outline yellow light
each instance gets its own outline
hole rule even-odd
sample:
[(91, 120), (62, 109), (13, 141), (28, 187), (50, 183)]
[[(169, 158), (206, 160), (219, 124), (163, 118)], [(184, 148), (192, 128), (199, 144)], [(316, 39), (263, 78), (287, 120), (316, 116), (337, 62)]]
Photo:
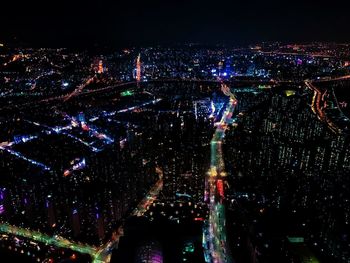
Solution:
[(286, 90), (285, 93), (287, 97), (295, 95), (296, 91), (290, 90)]

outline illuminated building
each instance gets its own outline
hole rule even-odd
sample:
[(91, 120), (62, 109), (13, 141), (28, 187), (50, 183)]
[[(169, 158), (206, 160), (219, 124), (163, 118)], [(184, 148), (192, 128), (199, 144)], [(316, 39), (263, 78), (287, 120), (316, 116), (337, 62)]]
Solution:
[(139, 82), (141, 81), (141, 55), (139, 54), (136, 61), (136, 81)]
[(102, 74), (104, 71), (103, 65), (103, 61), (101, 60), (99, 60), (98, 67), (98, 71), (97, 72), (98, 74)]
[(163, 257), (160, 245), (157, 241), (151, 241), (147, 243), (138, 248), (135, 263), (163, 263)]

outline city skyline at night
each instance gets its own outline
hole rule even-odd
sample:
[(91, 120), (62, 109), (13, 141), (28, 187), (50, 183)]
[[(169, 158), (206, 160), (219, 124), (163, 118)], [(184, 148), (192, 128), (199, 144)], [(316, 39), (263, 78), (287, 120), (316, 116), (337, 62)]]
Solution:
[(340, 1), (312, 3), (297, 0), (289, 4), (276, 1), (144, 1), (134, 1), (125, 3), (103, 1), (99, 3), (58, 1), (44, 4), (33, 2), (5, 3), (0, 13), (0, 262), (47, 263), (345, 263), (350, 263), (350, 43), (347, 10)]

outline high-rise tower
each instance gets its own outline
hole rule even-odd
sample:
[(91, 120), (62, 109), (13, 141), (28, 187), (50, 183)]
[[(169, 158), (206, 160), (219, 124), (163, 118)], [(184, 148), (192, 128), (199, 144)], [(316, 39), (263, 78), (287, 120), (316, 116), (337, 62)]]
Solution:
[(99, 60), (98, 69), (98, 73), (101, 74), (104, 72), (103, 63), (103, 61), (101, 60)]
[(141, 61), (140, 54), (139, 54), (136, 61), (136, 81), (139, 82), (141, 81)]

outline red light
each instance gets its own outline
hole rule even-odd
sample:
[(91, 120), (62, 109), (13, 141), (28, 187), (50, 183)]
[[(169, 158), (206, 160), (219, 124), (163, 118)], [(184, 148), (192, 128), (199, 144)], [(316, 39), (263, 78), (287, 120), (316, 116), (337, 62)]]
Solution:
[(223, 199), (224, 197), (224, 189), (223, 182), (220, 178), (218, 181), (217, 179), (217, 187), (219, 194)]
[(88, 131), (89, 129), (89, 128), (86, 124), (82, 124), (82, 128), (84, 131)]

